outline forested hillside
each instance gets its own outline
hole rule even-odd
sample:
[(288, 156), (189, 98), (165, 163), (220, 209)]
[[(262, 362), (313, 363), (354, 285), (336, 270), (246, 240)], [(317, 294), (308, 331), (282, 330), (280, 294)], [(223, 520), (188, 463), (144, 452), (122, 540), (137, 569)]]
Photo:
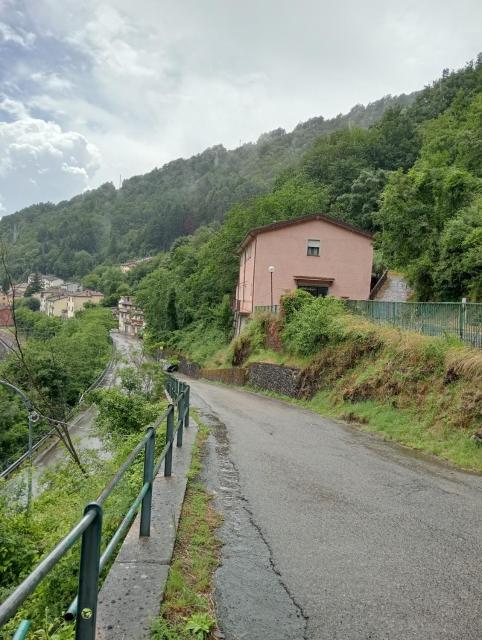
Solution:
[(387, 108), (394, 105), (407, 105), (413, 102), (414, 94), (392, 98), (388, 96), (366, 106), (357, 105), (346, 115), (327, 120), (317, 117), (298, 125), (290, 134), (280, 129), (261, 135), (257, 142), (247, 144), (229, 152), (222, 145), (215, 146), (187, 160), (179, 159), (149, 173), (125, 180), (119, 190), (110, 183), (59, 204), (37, 204), (0, 220), (0, 232), (10, 249), (11, 268), (18, 279), (35, 270), (46, 273), (52, 272), (63, 277), (82, 276), (102, 262), (114, 263), (167, 249), (177, 237), (190, 234), (203, 224), (222, 220), (226, 211), (234, 204), (271, 190), (278, 174), (297, 163), (304, 151), (320, 136), (345, 127), (368, 127), (378, 121)]
[(283, 218), (291, 218), (320, 210), (376, 233), (377, 261), (408, 272), (418, 298), (428, 300), (482, 299), (482, 56), (478, 61), (457, 72), (448, 73), (421, 92), (411, 106), (404, 108), (397, 106), (387, 109), (378, 123), (368, 129), (350, 127), (322, 136), (304, 155), (298, 166), (280, 174), (272, 191), (233, 206), (220, 229), (212, 226), (199, 228), (193, 236), (178, 239), (168, 254), (160, 259), (160, 266), (141, 281), (137, 296), (148, 317), (150, 338), (171, 343), (196, 355), (201, 360), (226, 338), (231, 326), (230, 298), (234, 292), (238, 261), (235, 248), (249, 229)]

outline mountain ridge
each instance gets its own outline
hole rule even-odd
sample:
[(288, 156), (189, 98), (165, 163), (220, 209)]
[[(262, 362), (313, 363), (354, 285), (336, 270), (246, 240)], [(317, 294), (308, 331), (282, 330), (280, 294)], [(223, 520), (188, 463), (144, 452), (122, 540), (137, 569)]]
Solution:
[(168, 249), (177, 237), (190, 234), (201, 225), (222, 222), (225, 213), (235, 204), (269, 191), (280, 174), (293, 168), (304, 153), (319, 137), (347, 127), (369, 127), (378, 121), (388, 108), (398, 105), (403, 107), (411, 105), (419, 92), (397, 96), (388, 95), (366, 105), (357, 104), (347, 113), (328, 119), (316, 116), (298, 124), (289, 133), (280, 127), (260, 135), (256, 142), (249, 142), (230, 150), (218, 143), (189, 158), (177, 158), (146, 173), (125, 179), (118, 190), (109, 181), (96, 188), (55, 204), (49, 202), (31, 205), (0, 219), (0, 233), (10, 249), (11, 268), (16, 277), (22, 277), (31, 271), (54, 272), (63, 277), (82, 276), (102, 262), (112, 263)]

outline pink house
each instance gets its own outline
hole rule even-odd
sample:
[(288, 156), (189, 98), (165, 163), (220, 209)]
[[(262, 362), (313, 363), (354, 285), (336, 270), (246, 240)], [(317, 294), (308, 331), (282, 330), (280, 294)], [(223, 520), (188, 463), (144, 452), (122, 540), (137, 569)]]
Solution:
[(317, 296), (330, 295), (346, 299), (369, 299), (373, 254), (372, 235), (353, 226), (322, 214), (312, 214), (300, 218), (278, 222), (250, 230), (236, 252), (240, 257), (240, 269), (235, 301), (236, 323), (236, 332), (240, 331), (247, 317), (258, 307), (277, 306), (282, 295), (296, 288), (302, 288)]

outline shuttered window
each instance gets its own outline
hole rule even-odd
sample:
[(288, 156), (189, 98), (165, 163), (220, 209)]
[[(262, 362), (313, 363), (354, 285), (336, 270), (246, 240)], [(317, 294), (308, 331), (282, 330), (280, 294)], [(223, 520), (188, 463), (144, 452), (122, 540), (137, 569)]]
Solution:
[(320, 240), (314, 239), (309, 239), (307, 242), (307, 255), (310, 256), (319, 256), (320, 254)]

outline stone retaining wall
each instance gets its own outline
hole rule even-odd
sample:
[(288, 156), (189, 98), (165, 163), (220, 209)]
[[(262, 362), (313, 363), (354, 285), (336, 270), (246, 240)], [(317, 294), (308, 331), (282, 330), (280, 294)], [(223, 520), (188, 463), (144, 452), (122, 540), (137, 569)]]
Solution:
[[(300, 368), (288, 367), (267, 363), (252, 363), (245, 368), (237, 367), (222, 369), (203, 369), (196, 363), (190, 362), (184, 357), (176, 356), (179, 360), (178, 372), (195, 379), (203, 378), (208, 380), (241, 386), (248, 384), (253, 387), (286, 395), (294, 398), (309, 397), (315, 392), (314, 386), (308, 390), (303, 382), (305, 376)], [(164, 352), (160, 356), (168, 358), (175, 354)]]
[(299, 397), (299, 393), (301, 370), (293, 367), (287, 367), (265, 363), (254, 363), (249, 366), (248, 382), (251, 386), (266, 390), (272, 391), (292, 397)]
[(197, 378), (201, 377), (201, 367), (197, 363), (191, 362), (182, 357), (179, 360), (178, 371), (184, 375), (197, 379)]

